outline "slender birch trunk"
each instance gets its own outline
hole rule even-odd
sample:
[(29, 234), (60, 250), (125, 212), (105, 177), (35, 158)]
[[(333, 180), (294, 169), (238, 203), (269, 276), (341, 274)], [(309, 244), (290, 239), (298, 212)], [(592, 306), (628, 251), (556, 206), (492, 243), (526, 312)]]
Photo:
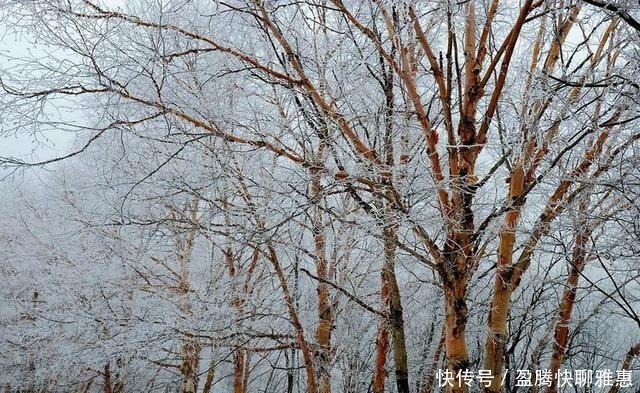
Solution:
[(425, 383), (421, 393), (432, 393), (439, 362), (442, 356), (442, 352), (444, 347), (446, 336), (444, 326), (442, 332), (433, 356), (432, 362), (429, 369), (427, 371)]
[(215, 376), (215, 369), (213, 359), (212, 360), (208, 369), (206, 373), (205, 382), (204, 384), (202, 393), (210, 393), (213, 385), (213, 380)]
[(558, 385), (557, 374), (562, 364), (567, 348), (569, 333), (569, 325), (576, 298), (578, 282), (581, 274), (587, 262), (587, 245), (592, 229), (588, 227), (588, 222), (584, 217), (588, 212), (586, 211), (589, 205), (588, 201), (581, 203), (580, 213), (582, 217), (576, 229), (575, 240), (569, 273), (565, 282), (565, 288), (558, 309), (558, 315), (554, 331), (554, 342), (549, 369), (553, 377), (551, 386), (547, 386), (546, 393), (554, 393), (558, 391)]
[[(387, 371), (386, 366), (389, 347), (389, 328), (387, 319), (380, 316), (378, 324), (378, 330), (376, 338), (376, 345), (374, 371), (374, 375), (372, 389), (372, 393), (383, 393), (387, 376)], [(380, 278), (381, 282), (381, 302), (384, 310), (388, 310), (389, 306), (389, 286), (386, 275), (381, 272)]]
[[(315, 335), (317, 347), (314, 358), (319, 393), (331, 393), (331, 371), (332, 357), (331, 336), (334, 322), (333, 317), (333, 310), (329, 287), (325, 280), (330, 280), (328, 263), (326, 255), (326, 241), (323, 222), (323, 214), (319, 205), (322, 191), (321, 174), (318, 169), (312, 168), (311, 173), (311, 195), (314, 200), (314, 205), (312, 211), (312, 228), (317, 276), (322, 279), (317, 281), (318, 310), (318, 320)], [(320, 164), (324, 160), (326, 145), (321, 141), (316, 154), (316, 159)]]
[[(226, 230), (226, 236), (228, 244), (224, 251), (224, 260), (232, 283), (231, 294), (231, 305), (235, 313), (235, 322), (238, 323), (244, 312), (244, 301), (238, 293), (239, 290), (235, 281), (237, 278), (237, 272), (234, 257), (234, 253), (231, 244), (231, 236), (230, 231), (231, 221), (229, 215), (229, 206), (226, 198), (221, 202), (225, 211), (224, 215)], [(245, 389), (244, 383), (245, 377), (245, 350), (240, 347), (233, 349), (232, 360), (233, 358), (233, 393), (244, 393)]]
[(404, 318), (400, 292), (395, 272), (395, 257), (397, 242), (395, 228), (386, 228), (384, 231), (384, 249), (385, 259), (382, 273), (388, 286), (389, 292), (389, 297), (388, 322), (393, 338), (393, 351), (396, 382), (398, 393), (409, 393), (409, 379), (407, 355), (404, 325)]
[[(195, 244), (196, 228), (190, 228), (185, 235), (176, 233), (176, 249), (179, 265), (179, 274), (178, 293), (180, 298), (179, 303), (179, 309), (185, 318), (192, 317), (192, 311), (189, 296), (191, 291), (190, 280), (190, 265), (192, 253)], [(181, 355), (182, 361), (179, 368), (182, 376), (180, 388), (182, 393), (196, 393), (198, 389), (200, 344), (197, 339), (188, 333), (184, 333), (182, 339)], [(186, 211), (190, 220), (194, 225), (197, 221), (199, 198), (196, 198), (186, 205)]]

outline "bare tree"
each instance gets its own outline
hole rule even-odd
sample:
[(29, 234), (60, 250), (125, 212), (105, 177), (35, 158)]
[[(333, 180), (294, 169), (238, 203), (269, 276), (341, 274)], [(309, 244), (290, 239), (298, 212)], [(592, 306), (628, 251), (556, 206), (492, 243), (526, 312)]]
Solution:
[[(77, 216), (83, 231), (119, 250), (109, 254), (123, 276), (127, 297), (112, 283), (102, 283), (99, 290), (111, 293), (78, 308), (122, 306), (124, 317), (112, 310), (97, 320), (106, 333), (98, 342), (115, 343), (122, 317), (126, 333), (153, 343), (142, 364), (131, 356), (111, 356), (98, 364), (104, 391), (144, 388), (112, 383), (112, 364), (119, 358), (119, 380), (140, 371), (152, 391), (178, 373), (180, 392), (210, 391), (225, 383), (236, 393), (254, 390), (323, 393), (341, 390), (339, 375), (358, 372), (347, 388), (409, 393), (412, 386), (432, 392), (441, 360), (454, 380), (448, 392), (517, 390), (505, 373), (515, 367), (561, 369), (563, 364), (606, 364), (603, 347), (593, 346), (589, 359), (573, 357), (572, 349), (602, 313), (621, 314), (630, 325), (637, 321), (637, 267), (622, 269), (630, 255), (592, 265), (611, 246), (605, 233), (633, 233), (637, 212), (630, 196), (637, 190), (633, 166), (638, 140), (638, 49), (634, 15), (624, 5), (594, 1), (451, 2), (317, 1), (298, 3), (252, 1), (132, 3), (123, 8), (92, 1), (41, 1), (2, 5), (4, 23), (47, 49), (35, 57), (8, 57), (0, 73), (3, 134), (41, 134), (49, 129), (72, 131), (79, 138), (73, 151), (43, 162), (5, 156), (0, 162), (13, 172), (47, 165), (63, 173), (64, 163), (95, 160), (87, 176), (96, 182), (91, 195), (107, 192), (104, 200), (62, 204)], [(480, 365), (490, 372), (489, 382), (471, 387), (457, 376)], [(622, 356), (629, 344), (626, 337), (611, 338), (611, 356)], [(429, 344), (420, 352), (420, 332), (431, 326)], [(88, 115), (79, 120), (63, 113), (67, 105)], [(70, 242), (69, 248), (82, 260), (89, 254)], [(580, 303), (595, 305), (596, 312), (578, 311)], [(570, 261), (568, 270), (558, 268), (563, 256)], [(175, 319), (166, 321), (150, 304)]]

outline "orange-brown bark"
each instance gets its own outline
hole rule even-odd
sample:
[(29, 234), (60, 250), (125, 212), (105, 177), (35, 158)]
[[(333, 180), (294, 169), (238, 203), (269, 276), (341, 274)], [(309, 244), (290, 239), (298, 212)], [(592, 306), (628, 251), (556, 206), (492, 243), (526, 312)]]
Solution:
[(516, 239), (515, 232), (520, 214), (521, 205), (517, 202), (523, 193), (525, 179), (523, 163), (519, 162), (514, 167), (510, 180), (509, 198), (511, 205), (507, 211), (504, 222), (499, 234), (500, 239), (498, 253), (498, 264), (491, 306), (488, 321), (488, 334), (485, 352), (485, 370), (491, 370), (494, 377), (486, 390), (492, 392), (497, 392), (501, 390), (501, 374), (504, 364), (504, 354), (507, 338), (507, 318), (511, 294), (513, 289), (511, 282), (513, 251)]
[[(322, 189), (320, 180), (321, 174), (317, 169), (311, 169), (311, 196), (316, 200), (312, 215), (312, 228), (317, 275), (320, 279), (317, 284), (318, 306), (318, 320), (315, 335), (316, 344), (318, 348), (314, 356), (315, 368), (317, 373), (319, 393), (331, 393), (331, 365), (332, 359), (331, 337), (332, 327), (334, 323), (333, 318), (332, 303), (330, 297), (329, 285), (325, 282), (329, 279), (329, 268), (326, 253), (326, 241), (323, 224), (323, 214), (321, 209), (318, 205)], [(326, 145), (321, 141), (317, 154), (316, 160), (323, 160)]]
[(233, 354), (233, 362), (234, 366), (233, 379), (233, 393), (245, 393), (245, 388), (244, 384), (245, 378), (245, 355), (243, 350), (237, 349)]
[[(551, 386), (547, 386), (546, 393), (553, 393), (558, 391), (558, 383), (556, 375), (562, 364), (567, 348), (569, 333), (569, 325), (576, 297), (577, 289), (579, 278), (586, 264), (586, 248), (590, 233), (586, 220), (583, 221), (577, 230), (569, 274), (566, 279), (565, 287), (561, 301), (558, 308), (558, 319), (555, 326), (554, 342), (549, 369), (552, 373), (553, 377)], [(585, 210), (587, 205), (583, 204)], [(587, 214), (583, 210), (582, 214)]]
[(202, 393), (210, 393), (213, 385), (213, 381), (215, 374), (215, 369), (214, 365), (212, 361), (207, 371), (204, 384)]
[[(536, 137), (532, 136), (511, 172), (509, 198), (511, 205), (508, 209), (500, 233), (500, 240), (498, 252), (498, 266), (488, 323), (488, 333), (485, 357), (485, 368), (491, 370), (494, 376), (501, 376), (504, 365), (504, 353), (507, 340), (507, 319), (512, 293), (519, 284), (524, 272), (528, 267), (533, 252), (540, 238), (548, 229), (550, 224), (563, 210), (565, 206), (576, 194), (568, 195), (569, 189), (573, 183), (573, 179), (584, 174), (590, 167), (594, 159), (601, 151), (609, 135), (609, 128), (602, 131), (567, 178), (561, 181), (550, 198), (533, 231), (525, 243), (524, 249), (514, 265), (513, 254), (515, 243), (515, 236), (522, 206), (525, 202), (523, 192), (534, 181), (535, 173), (541, 161), (548, 154), (548, 145), (553, 141), (565, 112), (561, 112), (554, 126), (547, 131), (542, 144), (538, 144)], [(566, 18), (560, 22), (560, 33), (553, 41), (542, 68), (545, 73), (550, 72), (557, 63), (561, 49), (580, 9), (580, 6), (572, 6)], [(612, 22), (605, 32), (591, 61), (592, 66), (600, 60), (604, 46), (611, 34), (616, 22)], [(539, 98), (531, 105), (530, 114), (534, 116), (533, 125), (537, 122), (544, 112), (545, 106)], [(535, 67), (541, 39), (542, 26), (534, 46), (534, 54), (531, 60), (531, 69)], [(569, 93), (567, 100), (572, 103), (579, 97), (580, 88), (574, 88)], [(485, 392), (500, 392), (499, 378), (494, 380)]]
[[(381, 317), (378, 324), (378, 331), (376, 339), (376, 345), (374, 371), (374, 375), (372, 389), (372, 393), (383, 393), (387, 376), (386, 364), (389, 345), (389, 331), (387, 319), (383, 317)], [(388, 310), (389, 304), (389, 285), (386, 278), (386, 275), (381, 273), (381, 297), (383, 306), (385, 310)]]
[[(445, 343), (446, 361), (447, 369), (455, 375), (461, 370), (469, 368), (469, 354), (465, 336), (468, 311), (466, 301), (466, 283), (462, 280), (452, 280), (444, 283), (445, 309)], [(456, 384), (448, 390), (453, 393), (467, 393), (468, 387), (465, 383)]]

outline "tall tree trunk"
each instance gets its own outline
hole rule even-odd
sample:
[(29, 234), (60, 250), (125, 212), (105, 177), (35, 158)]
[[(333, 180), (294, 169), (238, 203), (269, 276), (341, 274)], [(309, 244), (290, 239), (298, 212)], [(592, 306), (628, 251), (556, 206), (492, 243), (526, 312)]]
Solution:
[[(470, 235), (473, 231), (473, 217), (471, 213), (471, 197), (463, 197), (456, 213), (460, 228), (447, 234), (447, 239), (444, 249), (444, 266), (441, 271), (444, 299), (444, 318), (446, 364), (448, 371), (455, 376), (462, 370), (469, 369), (469, 357), (465, 334), (468, 317), (468, 310), (466, 299), (469, 278), (474, 265), (473, 248)], [(465, 393), (469, 390), (466, 384), (456, 379), (453, 387), (449, 386), (448, 391), (458, 393)]]
[[(330, 280), (329, 269), (326, 254), (326, 242), (323, 221), (323, 214), (319, 205), (322, 189), (320, 178), (321, 174), (319, 170), (314, 168), (310, 171), (312, 176), (311, 185), (311, 195), (315, 199), (312, 214), (312, 229), (315, 252), (315, 259), (317, 274), (322, 280), (317, 281), (318, 310), (318, 320), (315, 335), (317, 347), (314, 358), (319, 393), (331, 393), (331, 367), (332, 359), (331, 336), (333, 324), (333, 313), (329, 287), (325, 280)], [(316, 156), (317, 161), (323, 162), (326, 145), (321, 141)]]
[[(561, 302), (558, 308), (558, 319), (555, 326), (554, 343), (549, 369), (553, 375), (552, 384), (546, 388), (546, 393), (554, 393), (558, 391), (558, 385), (557, 374), (562, 364), (564, 356), (566, 352), (569, 333), (569, 326), (576, 297), (577, 289), (579, 278), (586, 264), (586, 250), (591, 230), (588, 226), (587, 220), (582, 219), (578, 225), (575, 237), (575, 241), (569, 274), (566, 281)], [(582, 215), (587, 215), (586, 209), (589, 203), (583, 203), (580, 210)]]
[(180, 387), (181, 393), (197, 393), (199, 370), (199, 345), (196, 339), (191, 337), (185, 337), (182, 346), (182, 362), (180, 369), (182, 375), (181, 388)]
[(245, 388), (244, 384), (245, 380), (245, 352), (241, 349), (237, 349), (233, 355), (234, 370), (233, 387), (233, 393), (245, 393)]
[(489, 329), (485, 354), (485, 370), (490, 370), (492, 378), (489, 386), (485, 388), (485, 392), (499, 392), (502, 390), (501, 385), (501, 380), (505, 362), (505, 347), (508, 339), (507, 328), (508, 315), (511, 299), (512, 292), (509, 281), (505, 280), (505, 275), (498, 272), (494, 287), (494, 293), (489, 314)]
[[(378, 324), (378, 331), (376, 341), (376, 346), (374, 372), (374, 376), (372, 390), (373, 393), (383, 393), (384, 390), (387, 373), (386, 367), (389, 344), (389, 326), (386, 318), (380, 317)], [(389, 309), (389, 285), (385, 274), (381, 271), (381, 298), (384, 311)]]
[(512, 282), (512, 271), (513, 254), (516, 238), (516, 230), (521, 211), (521, 202), (518, 202), (524, 190), (525, 180), (524, 162), (520, 159), (513, 168), (510, 179), (509, 199), (512, 204), (506, 212), (505, 220), (500, 230), (499, 237), (498, 260), (497, 269), (488, 321), (488, 336), (486, 345), (484, 369), (490, 370), (493, 377), (489, 386), (484, 391), (493, 393), (501, 391), (502, 373), (505, 361), (504, 356), (507, 339), (507, 321), (513, 287)]
[(398, 393), (409, 393), (409, 378), (406, 345), (404, 327), (403, 312), (401, 304), (399, 289), (395, 274), (390, 268), (386, 268), (384, 273), (388, 276), (390, 292), (389, 311), (389, 323), (392, 331), (393, 341), (393, 346), (394, 364)]
[[(240, 289), (234, 283), (231, 290), (232, 294), (231, 304), (235, 311), (235, 323), (239, 324), (245, 313), (245, 300), (250, 294), (252, 289), (251, 282), (252, 275), (259, 259), (259, 253), (254, 251), (251, 258), (251, 262), (246, 272), (244, 283)], [(247, 389), (247, 382), (249, 374), (247, 365), (248, 355), (246, 350), (239, 347), (233, 351), (234, 377), (234, 393), (244, 393)], [(237, 258), (234, 255), (233, 249), (231, 245), (233, 240), (231, 234), (231, 221), (229, 213), (229, 206), (226, 198), (223, 198), (224, 218), (226, 227), (225, 232), (228, 244), (224, 252), (224, 259), (232, 282), (236, 280), (237, 276), (236, 262)]]
[[(184, 235), (176, 232), (176, 252), (179, 264), (179, 281), (178, 285), (179, 303), (179, 308), (183, 316), (186, 318), (192, 317), (192, 310), (189, 297), (191, 291), (190, 282), (190, 263), (195, 241), (196, 229), (192, 228)], [(182, 340), (183, 341), (181, 351), (182, 362), (179, 368), (182, 376), (181, 385), (180, 389), (182, 393), (194, 393), (198, 390), (200, 345), (197, 339), (188, 333), (183, 333)], [(196, 223), (199, 203), (199, 199), (197, 197), (185, 206), (185, 212), (189, 214), (189, 218), (192, 223)]]
[[(468, 309), (466, 303), (466, 283), (462, 280), (457, 280), (451, 281), (447, 280), (444, 284), (445, 310), (445, 340), (446, 362), (448, 371), (452, 372), (454, 376), (461, 370), (469, 368), (469, 357), (465, 334), (468, 315)], [(465, 383), (458, 384), (454, 383), (454, 386), (449, 388), (449, 391), (453, 393), (467, 393), (468, 387)]]
[(207, 369), (207, 371), (202, 393), (210, 393), (213, 384), (213, 380), (215, 375), (215, 371), (214, 362), (212, 358), (208, 371)]
[(421, 393), (431, 393), (433, 389), (435, 378), (442, 353), (445, 341), (445, 330), (443, 325), (443, 329), (433, 357), (433, 359), (429, 369), (427, 371), (425, 383)]
[[(382, 231), (384, 252), (384, 260), (381, 275), (381, 296), (383, 305), (388, 314), (386, 320), (380, 320), (377, 341), (373, 393), (383, 392), (387, 375), (386, 366), (390, 331), (393, 339), (393, 351), (396, 385), (398, 393), (409, 393), (409, 377), (403, 312), (401, 296), (395, 271), (395, 263), (397, 244), (397, 234), (398, 224), (391, 201), (395, 198), (390, 182), (393, 177), (390, 171), (385, 170), (381, 172), (384, 189), (375, 192), (379, 198), (379, 208), (384, 209), (385, 214), (383, 218), (384, 224)], [(385, 117), (384, 160), (388, 168), (393, 168), (395, 164), (393, 142), (394, 82), (394, 72), (391, 67), (386, 71), (383, 66), (384, 82), (383, 88), (385, 96)], [(393, 12), (393, 21), (389, 20), (387, 27), (397, 23), (397, 14)], [(397, 48), (395, 42), (391, 50), (394, 55)], [(385, 10), (385, 18), (389, 17)], [(400, 157), (402, 163), (404, 158)]]
[[(233, 393), (243, 393), (245, 389), (244, 386), (245, 362), (245, 351), (238, 346), (238, 347), (234, 349), (232, 354), (234, 371), (233, 374)], [(231, 305), (235, 312), (235, 323), (237, 324), (242, 317), (244, 312), (244, 300), (238, 294), (238, 289), (232, 284), (231, 293)], [(224, 258), (229, 272), (229, 276), (233, 282), (236, 278), (236, 269), (234, 261), (234, 254), (230, 245), (224, 250)], [(225, 223), (227, 227), (227, 241), (231, 244), (231, 237), (228, 231), (230, 224), (230, 220), (227, 213), (228, 205), (225, 199), (223, 201), (223, 205), (225, 209)]]
[(243, 389), (243, 393), (245, 393), (248, 391), (250, 372), (249, 374), (251, 357), (251, 352), (247, 352), (245, 353), (244, 366), (244, 372)]
[(400, 291), (395, 272), (395, 262), (397, 243), (397, 226), (391, 217), (386, 217), (389, 223), (383, 230), (384, 256), (384, 264), (382, 270), (382, 274), (388, 286), (388, 322), (391, 332), (393, 340), (393, 351), (396, 382), (398, 393), (409, 393), (409, 377), (403, 311)]

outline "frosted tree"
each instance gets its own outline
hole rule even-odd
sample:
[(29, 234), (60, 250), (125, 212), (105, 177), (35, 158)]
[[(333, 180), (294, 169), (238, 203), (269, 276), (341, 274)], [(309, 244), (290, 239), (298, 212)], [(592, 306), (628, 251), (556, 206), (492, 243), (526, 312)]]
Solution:
[[(185, 392), (229, 390), (239, 393), (255, 390), (324, 393), (335, 391), (435, 391), (435, 371), (444, 367), (451, 375), (482, 367), (492, 375), (488, 384), (467, 385), (459, 379), (447, 391), (517, 392), (513, 370), (607, 367), (629, 369), (637, 353), (638, 266), (615, 238), (637, 247), (636, 162), (638, 111), (638, 30), (632, 6), (594, 1), (343, 2), (339, 0), (303, 2), (133, 2), (121, 7), (105, 2), (44, 0), (2, 5), (4, 23), (46, 49), (35, 57), (7, 57), (1, 71), (2, 132), (38, 135), (52, 129), (71, 131), (77, 138), (75, 150), (51, 160), (35, 162), (4, 156), (2, 166), (19, 173), (42, 165), (64, 174), (63, 163), (92, 159), (85, 192), (106, 198), (74, 207), (67, 199), (65, 211), (77, 211), (82, 231), (122, 248), (111, 256), (126, 284), (106, 286), (122, 305), (123, 316), (105, 316), (100, 324), (126, 319), (127, 340), (150, 343), (143, 357), (127, 346), (106, 361), (93, 354), (104, 389), (130, 391), (169, 388)], [(78, 256), (77, 264), (95, 267), (90, 251), (70, 241), (65, 247)], [(610, 338), (600, 335), (613, 315), (627, 328)], [(6, 264), (18, 281), (19, 257)], [(79, 119), (63, 112), (68, 106), (85, 115)], [(111, 327), (98, 342), (116, 335)], [(546, 391), (559, 391), (556, 378)], [(66, 191), (80, 192), (78, 183)], [(108, 295), (99, 304), (111, 305)]]

